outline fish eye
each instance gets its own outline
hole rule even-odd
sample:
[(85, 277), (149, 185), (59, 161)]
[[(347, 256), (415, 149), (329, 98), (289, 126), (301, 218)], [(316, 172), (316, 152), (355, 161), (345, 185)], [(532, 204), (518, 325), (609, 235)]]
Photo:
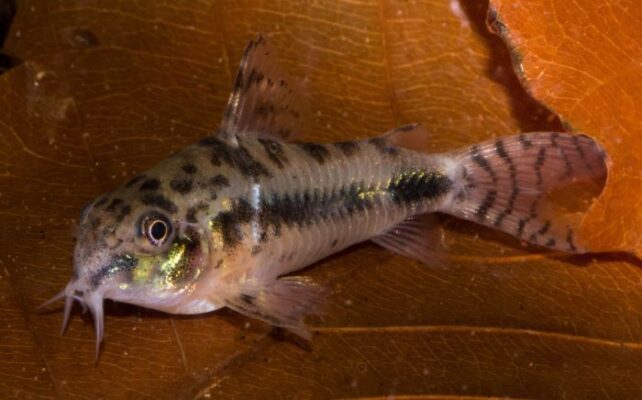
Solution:
[(143, 218), (141, 229), (142, 233), (153, 246), (160, 246), (165, 242), (171, 234), (172, 227), (170, 221), (163, 215), (158, 213), (154, 213)]

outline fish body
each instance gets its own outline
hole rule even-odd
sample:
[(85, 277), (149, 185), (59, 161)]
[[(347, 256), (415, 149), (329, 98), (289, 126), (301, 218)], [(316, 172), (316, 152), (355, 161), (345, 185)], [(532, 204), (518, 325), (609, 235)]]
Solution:
[(442, 154), (426, 154), (417, 145), (426, 141), (428, 136), (420, 125), (407, 125), (372, 139), (337, 143), (291, 142), (298, 116), (291, 103), (292, 90), (271, 61), (268, 45), (260, 38), (248, 46), (220, 129), (94, 201), (83, 211), (74, 256), (74, 276), (66, 288), (51, 301), (65, 298), (65, 326), (74, 299), (88, 306), (94, 315), (98, 346), (103, 336), (102, 301), (107, 298), (173, 313), (196, 314), (227, 307), (307, 337), (302, 317), (319, 309), (326, 291), (306, 278), (285, 276), (340, 250), (369, 239), (391, 250), (430, 264), (430, 226), (421, 218), (429, 213), (444, 212), (507, 232), (531, 243), (565, 251), (581, 251), (571, 228), (559, 223), (546, 212), (544, 194), (551, 188), (578, 180), (592, 179), (605, 175), (604, 153), (595, 142), (584, 136), (547, 132), (501, 138)]

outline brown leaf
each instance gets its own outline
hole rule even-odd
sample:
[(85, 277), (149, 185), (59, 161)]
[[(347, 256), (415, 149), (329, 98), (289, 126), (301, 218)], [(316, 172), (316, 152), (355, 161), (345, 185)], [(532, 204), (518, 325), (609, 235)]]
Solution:
[[(0, 237), (1, 249), (0, 398), (282, 398), (385, 398), (392, 394), (409, 398), (478, 398), (497, 396), (520, 398), (634, 398), (642, 396), (642, 301), (640, 264), (625, 258), (548, 256), (520, 248), (512, 238), (445, 218), (452, 257), (449, 265), (423, 266), (368, 244), (341, 253), (305, 272), (333, 289), (325, 318), (309, 320), (315, 334), (308, 346), (230, 311), (191, 317), (172, 316), (114, 303), (107, 303), (105, 343), (98, 364), (94, 364), (91, 319), (76, 309), (65, 337), (58, 334), (61, 312), (34, 314), (34, 307), (61, 289), (70, 277), (73, 242), (69, 227), (86, 202), (216, 128), (244, 45), (262, 31), (278, 50), (284, 68), (304, 80), (304, 94), (310, 102), (311, 139), (337, 140), (376, 135), (405, 122), (422, 121), (434, 134), (430, 150), (446, 150), (491, 137), (523, 131), (560, 129), (558, 120), (526, 95), (511, 70), (509, 56), (502, 41), (485, 30), (486, 6), (473, 1), (379, 2), (241, 2), (141, 1), (41, 2), (25, 0), (21, 4), (6, 47), (24, 63), (0, 76)], [(569, 25), (581, 30), (582, 20), (569, 19)]]
[(642, 214), (631, 212), (642, 192), (642, 181), (640, 177), (640, 136), (642, 132), (642, 37), (639, 26), (642, 10), (634, 1), (574, 2), (551, 0), (532, 2), (490, 0), (498, 16), (495, 27), (510, 43), (518, 72), (525, 86), (533, 96), (557, 112), (573, 128), (599, 139), (608, 151), (612, 162), (608, 183), (602, 195), (593, 206), (583, 222), (582, 232), (592, 249), (604, 251), (623, 250), (642, 255), (642, 242), (640, 238)]

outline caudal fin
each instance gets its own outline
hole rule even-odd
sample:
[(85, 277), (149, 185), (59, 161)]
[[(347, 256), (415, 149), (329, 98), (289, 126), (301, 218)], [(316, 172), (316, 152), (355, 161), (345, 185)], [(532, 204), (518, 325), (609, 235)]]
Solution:
[(553, 217), (549, 210), (545, 196), (551, 189), (571, 183), (601, 178), (606, 175), (605, 152), (596, 142), (585, 136), (553, 132), (542, 132), (495, 139), (449, 153), (461, 168), (461, 186), (458, 194), (448, 208), (441, 211), (455, 216), (476, 222), (508, 233), (530, 243), (563, 251), (578, 252), (584, 251), (576, 242), (574, 231), (568, 224)]

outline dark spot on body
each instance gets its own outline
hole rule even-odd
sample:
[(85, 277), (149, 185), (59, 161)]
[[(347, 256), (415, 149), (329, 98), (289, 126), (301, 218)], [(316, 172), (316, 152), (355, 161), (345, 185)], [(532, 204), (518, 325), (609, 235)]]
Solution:
[(96, 229), (101, 225), (102, 221), (100, 217), (96, 217), (90, 221), (89, 226), (91, 230), (95, 230)]
[(123, 202), (123, 200), (119, 198), (114, 198), (105, 209), (106, 211), (111, 212), (115, 211), (116, 207)]
[(235, 201), (232, 207), (229, 211), (222, 211), (211, 220), (211, 225), (214, 230), (220, 233), (223, 239), (224, 245), (227, 248), (231, 248), (237, 245), (242, 239), (241, 224), (249, 222), (251, 219), (254, 211), (247, 200), (242, 198)]
[(116, 221), (120, 223), (121, 222), (123, 221), (125, 217), (129, 215), (131, 212), (131, 206), (129, 205), (124, 205), (119, 211), (116, 216)]
[(186, 163), (182, 165), (181, 169), (186, 173), (192, 175), (190, 174), (195, 174), (198, 170), (196, 166), (194, 164), (190, 163)]
[(198, 221), (196, 217), (196, 213), (199, 211), (194, 207), (191, 208), (187, 210), (186, 217), (185, 217), (187, 222), (192, 223), (197, 223)]
[(228, 179), (222, 175), (218, 174), (216, 176), (209, 178), (206, 185), (201, 184), (200, 183), (201, 187), (209, 188), (210, 200), (215, 200), (218, 196), (217, 190), (219, 190), (225, 187), (229, 187), (230, 184)]
[(288, 159), (286, 157), (281, 144), (273, 140), (265, 139), (260, 138), (259, 141), (262, 145), (268, 158), (280, 169), (284, 168), (284, 165), (288, 163)]
[(259, 254), (262, 250), (261, 246), (257, 245), (256, 245), (251, 248), (251, 255), (253, 256)]
[(231, 167), (239, 171), (245, 176), (253, 177), (266, 176), (272, 176), (265, 166), (253, 158), (249, 151), (245, 147), (241, 145), (237, 147), (231, 146), (216, 137), (208, 137), (200, 140), (199, 145), (211, 148), (210, 162), (215, 166), (219, 166), (225, 163)]
[(297, 145), (306, 152), (310, 156), (316, 160), (319, 164), (323, 164), (329, 156), (330, 154), (324, 145), (311, 143), (302, 143)]
[(415, 203), (424, 200), (431, 200), (442, 196), (451, 190), (453, 183), (448, 177), (438, 172), (434, 171), (417, 170), (397, 173), (393, 176), (387, 189), (396, 203)]
[(194, 206), (189, 208), (187, 212), (185, 217), (187, 222), (192, 223), (196, 223), (198, 222), (197, 215), (199, 211), (204, 211), (208, 209), (209, 208), (206, 202), (199, 202), (198, 204)]
[(383, 155), (393, 156), (398, 154), (398, 149), (395, 147), (389, 144), (387, 140), (383, 137), (376, 137), (378, 138), (373, 138), (368, 141), (370, 144), (374, 145), (377, 150)]
[(146, 180), (141, 184), (139, 190), (144, 191), (152, 191), (157, 190), (160, 186), (160, 181), (155, 178), (151, 178)]
[(210, 185), (211, 185), (218, 189), (231, 186), (230, 185), (229, 180), (224, 176), (219, 174), (210, 178), (209, 181)]
[(337, 245), (338, 241), (337, 239), (334, 239), (331, 244), (331, 247), (335, 247)]
[(170, 188), (174, 191), (184, 195), (189, 193), (192, 189), (193, 184), (192, 180), (186, 179), (174, 179), (170, 181)]
[(359, 144), (355, 142), (336, 142), (338, 143), (334, 143), (334, 146), (342, 152), (345, 156), (349, 157), (355, 154), (355, 153), (359, 151)]
[(143, 204), (148, 205), (154, 206), (173, 214), (177, 212), (177, 207), (172, 201), (161, 195), (146, 194), (141, 200)]

